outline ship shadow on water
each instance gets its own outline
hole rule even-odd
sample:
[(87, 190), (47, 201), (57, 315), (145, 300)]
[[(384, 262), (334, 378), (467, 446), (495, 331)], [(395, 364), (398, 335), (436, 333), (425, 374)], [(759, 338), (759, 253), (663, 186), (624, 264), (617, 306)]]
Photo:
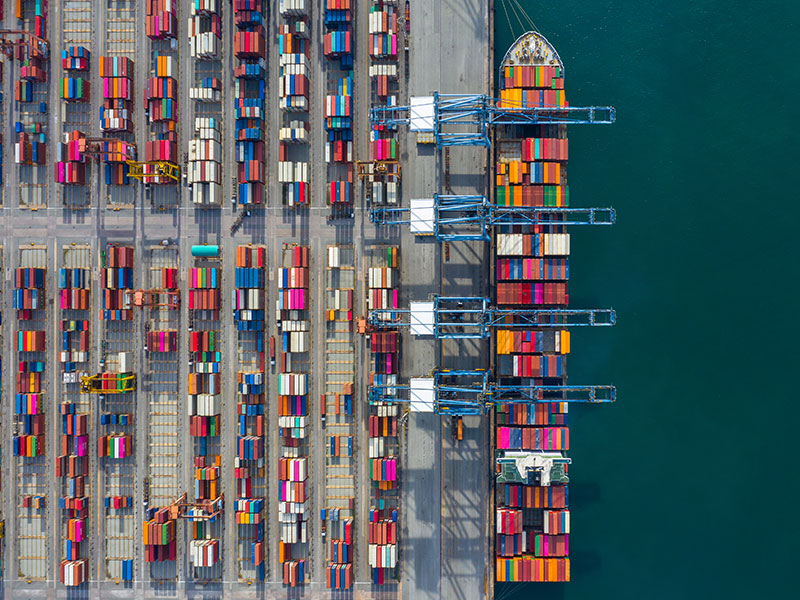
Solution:
[(602, 500), (602, 494), (601, 489), (598, 483), (578, 481), (571, 479), (569, 486), (569, 510), (582, 509), (587, 507)]

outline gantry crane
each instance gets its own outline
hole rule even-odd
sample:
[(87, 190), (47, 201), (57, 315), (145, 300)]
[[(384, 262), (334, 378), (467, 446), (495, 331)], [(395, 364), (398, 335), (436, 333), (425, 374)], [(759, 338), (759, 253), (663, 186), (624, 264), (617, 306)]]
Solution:
[(14, 47), (28, 46), (30, 50), (30, 57), (44, 59), (48, 58), (49, 48), (47, 40), (43, 39), (28, 31), (23, 30), (5, 29), (0, 29), (0, 51), (10, 60), (14, 59)]
[(492, 306), (490, 299), (481, 297), (449, 297), (434, 295), (429, 302), (411, 302), (409, 309), (374, 309), (369, 311), (368, 322), (371, 330), (410, 328), (414, 335), (432, 336), (438, 339), (481, 339), (490, 337), (494, 329), (522, 328), (556, 328), (588, 326), (613, 326), (617, 320), (614, 309), (545, 309), (501, 308)]
[[(136, 375), (133, 373), (102, 373), (90, 376), (86, 375), (81, 377), (81, 392), (92, 394), (118, 394), (131, 392), (136, 390)], [(119, 387), (103, 388), (104, 382), (108, 382), (122, 385)]]
[(154, 289), (140, 289), (136, 290), (125, 290), (124, 299), (127, 305), (142, 308), (146, 307), (150, 308), (165, 307), (172, 309), (177, 309), (180, 305), (180, 294), (179, 290)]
[[(103, 155), (110, 155), (114, 158), (108, 162), (123, 162), (129, 166), (128, 176), (135, 179), (146, 182), (157, 177), (166, 177), (176, 182), (180, 182), (180, 168), (177, 164), (166, 161), (137, 161), (136, 156), (136, 145), (117, 138), (94, 138), (86, 136), (82, 132), (78, 132), (85, 143), (81, 150), (85, 155), (95, 157), (99, 160)], [(112, 150), (104, 149), (103, 144), (115, 144)], [(146, 169), (145, 166), (153, 166), (153, 169)]]
[(372, 124), (393, 127), (400, 125), (409, 125), (412, 132), (433, 132), (438, 147), (453, 146), (481, 146), (490, 147), (489, 128), (501, 125), (608, 124), (615, 122), (615, 108), (608, 106), (575, 107), (555, 106), (539, 107), (509, 106), (509, 101), (496, 99), (484, 94), (442, 94), (435, 92), (432, 96), (412, 97), (409, 106), (373, 107), (369, 110)]
[(370, 221), (379, 225), (410, 225), (412, 233), (419, 235), (434, 235), (438, 241), (491, 240), (490, 227), (510, 225), (547, 225), (560, 226), (583, 225), (610, 225), (614, 223), (616, 214), (614, 208), (582, 208), (503, 206), (491, 204), (485, 196), (475, 195), (444, 195), (434, 194), (432, 199), (412, 200), (410, 207), (373, 207), (370, 211)]
[(401, 175), (401, 166), (398, 160), (375, 160), (373, 161), (357, 161), (357, 174), (362, 180), (368, 177), (376, 179), (394, 180), (399, 182)]
[(581, 403), (608, 403), (616, 401), (616, 390), (615, 386), (601, 385), (573, 386), (569, 385), (538, 385), (533, 378), (517, 378), (492, 381), (489, 372), (484, 370), (437, 370), (428, 377), (411, 378), (407, 384), (379, 384), (369, 386), (369, 400), (371, 404), (390, 403), (409, 404), (412, 412), (431, 412), (444, 415), (483, 415), (493, 406), (500, 403), (528, 404), (558, 402)]

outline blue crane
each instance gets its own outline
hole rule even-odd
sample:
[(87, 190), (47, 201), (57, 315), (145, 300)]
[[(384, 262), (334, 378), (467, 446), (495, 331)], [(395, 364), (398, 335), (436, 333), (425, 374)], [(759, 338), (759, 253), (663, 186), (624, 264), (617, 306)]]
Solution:
[(412, 131), (433, 131), (437, 146), (492, 146), (488, 131), (492, 127), (502, 125), (613, 124), (616, 115), (614, 107), (606, 106), (576, 107), (507, 107), (497, 99), (484, 94), (442, 94), (435, 92), (431, 97), (412, 97), (410, 106), (372, 107), (369, 111), (372, 124), (393, 127), (400, 125), (410, 125)]
[(612, 225), (615, 221), (616, 214), (614, 208), (580, 208), (501, 206), (493, 204), (484, 196), (474, 195), (445, 195), (433, 194), (432, 207), (427, 207), (426, 213), (415, 206), (403, 207), (373, 207), (370, 212), (370, 220), (378, 225), (412, 225), (412, 232), (422, 235), (434, 235), (438, 241), (491, 240), (490, 227), (513, 225), (549, 225), (560, 226), (583, 225)]
[(530, 379), (520, 379), (509, 382), (505, 381), (496, 382), (491, 380), (488, 370), (437, 370), (428, 378), (411, 378), (407, 384), (382, 384), (369, 386), (369, 400), (372, 405), (386, 402), (409, 404), (412, 411), (429, 412), (446, 415), (482, 415), (498, 403), (530, 404), (556, 402), (585, 403), (608, 403), (616, 401), (616, 390), (615, 386), (601, 385), (573, 386), (569, 385), (539, 385)]
[(369, 311), (368, 322), (375, 329), (411, 328), (417, 331), (425, 330), (424, 335), (431, 335), (438, 339), (479, 339), (491, 337), (493, 329), (526, 328), (558, 328), (582, 326), (613, 326), (617, 320), (614, 309), (544, 309), (500, 308), (492, 306), (490, 299), (481, 297), (449, 297), (434, 295), (430, 303), (414, 303), (407, 309), (374, 309)]

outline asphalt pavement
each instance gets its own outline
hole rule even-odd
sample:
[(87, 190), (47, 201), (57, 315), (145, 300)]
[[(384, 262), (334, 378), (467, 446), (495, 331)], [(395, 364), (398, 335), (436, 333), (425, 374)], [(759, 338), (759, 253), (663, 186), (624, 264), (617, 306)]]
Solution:
[[(61, 246), (89, 242), (94, 260), (93, 314), (100, 309), (99, 251), (112, 241), (136, 246), (135, 287), (147, 287), (149, 248), (168, 238), (179, 250), (182, 298), (186, 298), (191, 244), (219, 243), (223, 254), (222, 332), (234, 332), (230, 308), (235, 246), (248, 243), (264, 244), (268, 249), (267, 335), (275, 334), (275, 274), (285, 241), (311, 246), (311, 289), (320, 291), (324, 277), (326, 245), (349, 242), (355, 245), (356, 306), (364, 307), (365, 246), (391, 241), (400, 244), (402, 304), (438, 293), (466, 293), (485, 278), (485, 252), (480, 243), (452, 249), (447, 262), (435, 241), (371, 225), (361, 184), (355, 183), (355, 218), (331, 223), (324, 190), (325, 173), (322, 105), (325, 89), (321, 2), (315, 2), (311, 18), (311, 127), (312, 207), (298, 210), (283, 208), (277, 175), (278, 129), (283, 119), (277, 105), (279, 16), (274, 3), (268, 15), (267, 205), (254, 208), (233, 236), (229, 229), (238, 213), (230, 205), (235, 173), (232, 74), (233, 23), (230, 4), (223, 2), (222, 114), (224, 147), (222, 208), (194, 208), (185, 185), (154, 194), (158, 199), (173, 194), (178, 205), (164, 210), (152, 206), (141, 185), (133, 181), (125, 195), (136, 199), (133, 207), (111, 210), (114, 195), (102, 181), (100, 169), (94, 164), (86, 186), (91, 208), (75, 211), (62, 207), (63, 187), (52, 182), (54, 151), (47, 152), (47, 209), (32, 211), (18, 208), (19, 169), (13, 164), (13, 126), (18, 104), (12, 101), (17, 65), (7, 63), (4, 82), (4, 203), (0, 211), (0, 230), (3, 236), (3, 355), (15, 356), (15, 324), (10, 295), (13, 269), (19, 265), (19, 247), (34, 242), (48, 245), (48, 296), (55, 293)], [(449, 440), (449, 422), (433, 414), (411, 417), (404, 448), (399, 585), (378, 589), (369, 584), (366, 544), (367, 496), (356, 498), (355, 598), (481, 598), (488, 553), (488, 428), (486, 419), (466, 420), (466, 439), (456, 446)], [(106, 577), (102, 497), (106, 479), (95, 455), (91, 460), (90, 562), (93, 581), (87, 588), (88, 598), (213, 597), (286, 597), (277, 560), (277, 495), (273, 493), (278, 442), (274, 402), (268, 402), (267, 516), (267, 586), (240, 583), (236, 565), (237, 529), (233, 520), (233, 445), (236, 435), (234, 382), (236, 349), (234, 333), (223, 344), (225, 411), (222, 421), (223, 481), (226, 503), (222, 584), (203, 587), (192, 580), (187, 555), (189, 535), (187, 524), (181, 523), (175, 585), (159, 588), (151, 583), (139, 540), (143, 515), (140, 502), (144, 479), (151, 472), (148, 437), (152, 417), (145, 372), (140, 373), (143, 384), (136, 397), (133, 532), (137, 584), (129, 588)], [(431, 92), (482, 92), (488, 90), (489, 59), (481, 69), (475, 53), (489, 57), (491, 40), (486, 2), (471, 0), (426, 3), (412, 0), (408, 89), (402, 83), (399, 101)], [(312, 335), (310, 407), (311, 482), (319, 487), (311, 496), (309, 528), (311, 583), (305, 590), (309, 597), (322, 597), (325, 564), (318, 523), (325, 464), (317, 401), (323, 380), (323, 297), (313, 294), (311, 307)], [(14, 495), (3, 493), (0, 505), (6, 524), (3, 557), (5, 592), (21, 598), (67, 597), (65, 589), (55, 583), (65, 525), (56, 507), (60, 485), (47, 455), (47, 530), (54, 532), (48, 548), (46, 582), (17, 580), (17, 521)], [(98, 85), (97, 58), (107, 52), (105, 36), (114, 7), (135, 5), (135, 136), (141, 155), (151, 129), (141, 113), (140, 100), (154, 45), (144, 34), (144, 3), (91, 0), (97, 33), (92, 40), (92, 81)], [(403, 167), (402, 202), (444, 191), (443, 157), (401, 130), (399, 137)], [(487, 348), (480, 345), (455, 346), (430, 340), (404, 339), (401, 372), (404, 377), (424, 375), (457, 359), (481, 368)], [(366, 107), (369, 99), (367, 16), (371, 1), (356, 0), (355, 159), (366, 159), (369, 125)], [(195, 74), (182, 12), (178, 18), (179, 94), (178, 156), (187, 150), (196, 108), (188, 96)], [(459, 149), (449, 180), (456, 193), (486, 193), (484, 174), (488, 162), (485, 151)], [(2, 418), (2, 479), (4, 492), (13, 481), (17, 459), (12, 455), (10, 417)], [(187, 365), (180, 361), (175, 386), (182, 432), (189, 429), (185, 407)], [(358, 482), (367, 481), (366, 430), (363, 423), (356, 428)], [(191, 496), (193, 484), (189, 438), (180, 446), (181, 485)], [(48, 448), (57, 448), (56, 418), (60, 394), (48, 398)], [(50, 83), (60, 77), (61, 35), (51, 35)], [(99, 369), (101, 322), (92, 322), (92, 369)], [(179, 356), (185, 356), (188, 309), (183, 301), (180, 310)], [(58, 31), (63, 17), (62, 2), (49, 3), (49, 31)], [(49, 141), (63, 131), (61, 109), (48, 113)], [(51, 351), (47, 367), (49, 390), (56, 390), (60, 367)], [(57, 309), (48, 313), (47, 342), (57, 343)], [(96, 92), (92, 97), (90, 135), (99, 136)], [(3, 399), (6, 415), (12, 414), (13, 392), (6, 382)], [(13, 359), (3, 361), (3, 381), (13, 381)], [(145, 314), (137, 313), (134, 332), (140, 339), (144, 334)], [(144, 371), (149, 361), (138, 343), (135, 364)], [(356, 390), (367, 391), (364, 373), (356, 369)], [(55, 85), (49, 85), (51, 107), (60, 106)], [(356, 339), (357, 355), (366, 363), (364, 340)], [(275, 398), (275, 378), (269, 374), (268, 397)], [(96, 448), (97, 428), (90, 433), (90, 449)], [(401, 57), (399, 72), (404, 73), (406, 57)], [(6, 10), (5, 26), (14, 20)]]

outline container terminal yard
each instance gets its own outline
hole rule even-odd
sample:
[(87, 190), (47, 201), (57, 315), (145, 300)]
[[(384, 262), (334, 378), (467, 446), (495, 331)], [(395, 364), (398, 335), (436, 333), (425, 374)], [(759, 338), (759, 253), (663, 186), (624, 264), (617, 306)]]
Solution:
[(569, 581), (569, 405), (615, 400), (613, 386), (565, 383), (570, 326), (613, 326), (613, 309), (568, 306), (569, 235), (581, 226), (613, 224), (613, 208), (591, 208), (584, 189), (569, 204), (567, 126), (612, 123), (614, 108), (567, 104), (563, 64), (555, 49), (537, 32), (521, 36), (494, 71), (493, 1), (279, 0), (6, 0), (0, 2), (2, 66), (2, 224), (0, 313), (2, 354), (0, 562), (4, 595), (16, 598), (284, 598), (492, 598), (495, 581)]

